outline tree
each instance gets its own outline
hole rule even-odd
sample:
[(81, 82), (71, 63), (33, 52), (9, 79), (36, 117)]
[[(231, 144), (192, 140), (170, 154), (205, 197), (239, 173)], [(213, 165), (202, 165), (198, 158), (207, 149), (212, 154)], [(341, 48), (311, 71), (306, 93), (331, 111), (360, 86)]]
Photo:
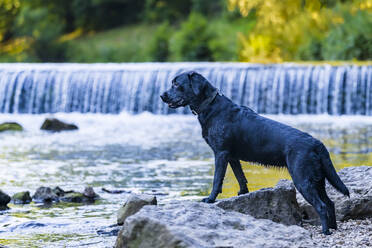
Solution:
[[(255, 29), (247, 36), (241, 35), (240, 37), (242, 48), (240, 55), (242, 61), (269, 62), (277, 62), (298, 59), (298, 55), (301, 47), (310, 47), (314, 41), (318, 41), (323, 39), (330, 27), (345, 22), (340, 13), (332, 11), (332, 7), (342, 3), (347, 4), (350, 8), (350, 12), (354, 9), (372, 9), (372, 4), (371, 0), (358, 0), (354, 1), (346, 0), (334, 1), (318, 0), (229, 0), (229, 5), (230, 9), (238, 8), (243, 16), (247, 16), (250, 12), (254, 12), (257, 19), (257, 23)], [(314, 53), (320, 52), (315, 46)]]

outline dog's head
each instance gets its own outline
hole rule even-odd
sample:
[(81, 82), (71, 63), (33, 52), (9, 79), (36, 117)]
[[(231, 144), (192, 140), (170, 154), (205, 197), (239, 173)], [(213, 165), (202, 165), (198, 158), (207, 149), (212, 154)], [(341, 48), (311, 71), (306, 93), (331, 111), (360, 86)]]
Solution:
[(177, 108), (182, 106), (193, 105), (198, 105), (211, 94), (216, 90), (203, 76), (196, 72), (190, 71), (192, 72), (186, 72), (176, 76), (172, 81), (172, 86), (160, 96), (163, 101), (168, 104), (169, 108)]

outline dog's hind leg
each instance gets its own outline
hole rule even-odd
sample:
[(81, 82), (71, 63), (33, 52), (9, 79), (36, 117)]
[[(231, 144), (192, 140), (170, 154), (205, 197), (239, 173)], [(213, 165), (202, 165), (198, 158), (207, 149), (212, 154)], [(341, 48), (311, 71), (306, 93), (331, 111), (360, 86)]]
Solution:
[(320, 218), (322, 226), (322, 230), (323, 234), (328, 235), (332, 234), (329, 230), (328, 221), (327, 210), (327, 206), (321, 199), (318, 191), (316, 187), (317, 186), (312, 183), (314, 182), (310, 183), (309, 181), (305, 182), (302, 182), (302, 184), (297, 184), (295, 179), (293, 177), (296, 187), (305, 199), (306, 200), (314, 207), (318, 214)]
[(337, 230), (337, 225), (335, 211), (335, 207), (333, 202), (328, 196), (325, 189), (325, 181), (319, 185), (318, 190), (319, 195), (322, 201), (326, 204), (327, 208), (328, 222), (329, 227), (334, 229)]
[(235, 176), (238, 182), (240, 187), (240, 192), (239, 190), (238, 195), (245, 194), (249, 192), (247, 186), (247, 180), (242, 169), (242, 168), (241, 164), (239, 160), (230, 160), (229, 162)]
[(228, 162), (228, 152), (224, 151), (223, 152), (215, 153), (215, 169), (213, 182), (213, 186), (210, 196), (201, 200), (204, 202), (209, 203), (213, 203), (215, 200), (218, 194), (222, 192), (222, 188), (223, 180), (225, 176)]

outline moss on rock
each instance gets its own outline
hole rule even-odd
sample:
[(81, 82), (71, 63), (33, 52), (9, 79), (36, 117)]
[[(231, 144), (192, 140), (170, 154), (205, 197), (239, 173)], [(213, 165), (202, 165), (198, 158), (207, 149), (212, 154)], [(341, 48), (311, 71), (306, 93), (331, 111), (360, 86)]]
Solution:
[(23, 127), (19, 124), (15, 122), (6, 122), (1, 124), (0, 125), (0, 132), (7, 131), (22, 131), (23, 129)]

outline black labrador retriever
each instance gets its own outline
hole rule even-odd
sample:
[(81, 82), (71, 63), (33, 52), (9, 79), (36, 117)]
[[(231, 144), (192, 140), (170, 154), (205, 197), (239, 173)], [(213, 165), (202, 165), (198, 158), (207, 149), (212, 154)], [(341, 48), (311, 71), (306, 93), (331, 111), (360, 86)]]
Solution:
[(286, 125), (264, 117), (256, 113), (248, 107), (235, 105), (230, 99), (220, 94), (202, 75), (195, 72), (188, 72), (178, 75), (173, 79), (171, 88), (161, 95), (161, 99), (172, 108), (176, 108), (189, 105), (192, 112), (197, 115), (202, 129), (202, 136), (214, 152), (215, 158), (215, 170), (212, 190), (210, 195), (201, 201), (213, 204), (218, 194), (222, 192), (222, 185), (228, 163), (230, 164), (240, 186), (239, 194), (248, 193), (247, 181), (241, 167), (240, 160), (252, 162), (268, 166), (284, 167), (288, 169), (296, 188), (303, 196), (316, 210), (320, 217), (324, 234), (331, 234), (329, 228), (337, 229), (334, 204), (327, 195), (325, 188), (325, 177), (332, 186), (345, 195), (349, 196), (349, 191), (336, 173), (327, 150), (323, 143), (308, 134)]

